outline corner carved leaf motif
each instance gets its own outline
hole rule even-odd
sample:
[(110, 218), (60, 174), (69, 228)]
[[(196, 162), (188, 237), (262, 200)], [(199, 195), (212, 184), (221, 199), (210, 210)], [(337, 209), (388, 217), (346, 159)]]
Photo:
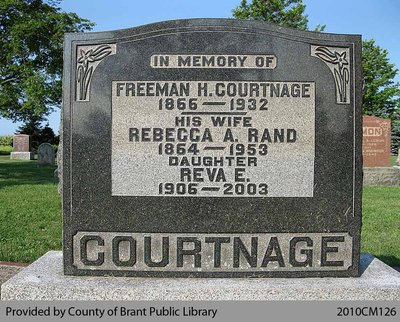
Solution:
[(349, 52), (348, 48), (333, 47), (319, 46), (311, 46), (311, 55), (320, 59), (325, 62), (330, 69), (334, 77), (336, 89), (336, 100), (338, 104), (350, 104), (350, 75)]
[(390, 127), (388, 122), (380, 122), (379, 125), (379, 127), (381, 127), (384, 134), (385, 135), (387, 135), (390, 130)]
[(98, 65), (104, 58), (108, 56), (116, 53), (116, 44), (105, 44), (98, 46), (77, 46), (77, 57), (76, 80), (76, 101), (89, 101), (90, 87), (91, 82), (94, 71)]

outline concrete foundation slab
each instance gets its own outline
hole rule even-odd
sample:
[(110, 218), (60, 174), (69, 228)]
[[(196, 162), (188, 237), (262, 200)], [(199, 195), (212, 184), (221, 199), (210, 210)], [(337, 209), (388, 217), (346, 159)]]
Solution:
[(10, 159), (15, 160), (34, 160), (34, 153), (32, 152), (11, 152), (10, 155)]
[(400, 167), (394, 166), (392, 167), (369, 167), (363, 168), (364, 177), (363, 178), (363, 186), (400, 186)]
[(236, 279), (206, 278), (134, 278), (112, 277), (89, 277), (67, 276), (63, 275), (62, 258), (62, 252), (51, 251), (10, 279), (1, 288), (1, 300), (8, 300), (400, 300), (400, 273), (368, 254), (362, 254), (361, 258), (362, 276), (358, 278), (254, 278), (250, 279), (240, 278)]

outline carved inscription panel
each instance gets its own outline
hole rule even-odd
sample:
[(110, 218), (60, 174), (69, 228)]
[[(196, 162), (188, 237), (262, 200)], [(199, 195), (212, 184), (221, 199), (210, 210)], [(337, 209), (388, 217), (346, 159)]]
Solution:
[(315, 85), (311, 82), (257, 82), (233, 81), (229, 82), (207, 81), (175, 82), (171, 81), (131, 82), (114, 81), (112, 85), (112, 194), (123, 196), (190, 196), (241, 197), (257, 196), (266, 197), (313, 197), (314, 159)]

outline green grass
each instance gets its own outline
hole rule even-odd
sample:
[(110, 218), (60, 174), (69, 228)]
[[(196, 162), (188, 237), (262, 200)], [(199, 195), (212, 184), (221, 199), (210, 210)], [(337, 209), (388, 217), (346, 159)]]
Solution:
[(0, 261), (31, 262), (51, 249), (61, 249), (61, 204), (53, 174), (55, 167), (37, 167), (37, 161), (24, 161), (10, 160), (8, 156), (0, 156)]
[[(37, 161), (20, 161), (10, 160), (8, 156), (0, 156), (0, 261), (32, 262), (49, 250), (61, 249), (61, 206), (60, 197), (57, 192), (57, 185), (54, 181), (53, 172), (55, 168), (37, 168)], [(362, 251), (371, 253), (390, 265), (395, 266), (400, 266), (400, 187), (366, 187), (363, 194), (363, 212)]]
[(371, 253), (383, 261), (392, 266), (400, 266), (400, 187), (365, 187), (363, 193), (363, 216), (362, 239), (362, 251)]

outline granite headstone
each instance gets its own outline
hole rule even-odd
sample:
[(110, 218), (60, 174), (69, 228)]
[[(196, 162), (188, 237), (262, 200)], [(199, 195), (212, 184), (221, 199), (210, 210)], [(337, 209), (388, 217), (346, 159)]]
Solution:
[(362, 144), (363, 165), (365, 167), (390, 167), (390, 160), (391, 128), (391, 123), (389, 119), (385, 119), (373, 116), (363, 115), (363, 146)]
[(48, 143), (43, 143), (39, 145), (38, 150), (38, 165), (41, 166), (53, 166), (55, 163), (55, 156), (54, 149), (52, 145)]
[(99, 275), (159, 277), (274, 277), (355, 276), (360, 275), (361, 180), (361, 37), (356, 35), (337, 35), (288, 29), (264, 23), (223, 19), (194, 19), (163, 22), (129, 29), (100, 33), (66, 34), (64, 47), (63, 148), (64, 273), (68, 275)]
[(30, 136), (28, 135), (22, 134), (18, 134), (13, 137), (13, 152), (30, 152)]
[(34, 158), (34, 154), (31, 150), (30, 141), (30, 136), (25, 134), (20, 134), (13, 136), (13, 150), (10, 155), (10, 159), (31, 160), (35, 159)]

